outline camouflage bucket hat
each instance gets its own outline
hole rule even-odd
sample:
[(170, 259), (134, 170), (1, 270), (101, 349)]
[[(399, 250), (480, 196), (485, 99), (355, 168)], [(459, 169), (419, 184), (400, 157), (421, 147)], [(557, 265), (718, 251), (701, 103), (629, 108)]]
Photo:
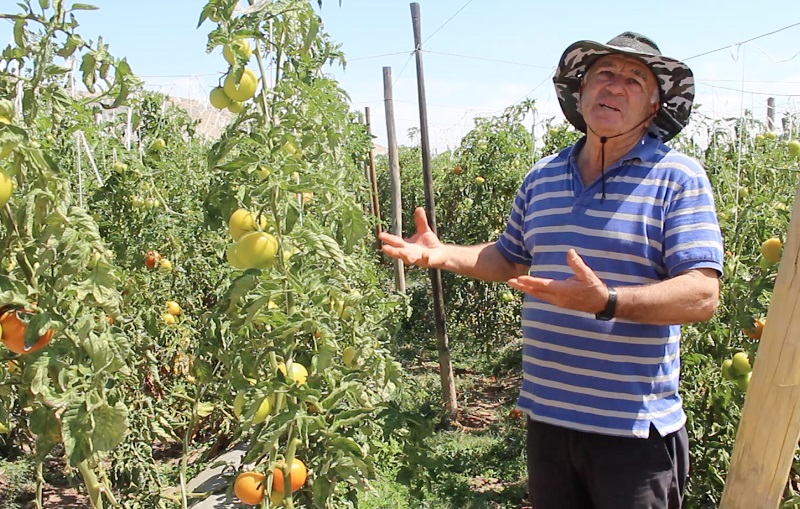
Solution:
[(647, 130), (665, 143), (679, 133), (688, 122), (694, 97), (694, 84), (693, 73), (687, 65), (675, 59), (663, 56), (655, 43), (647, 37), (631, 32), (626, 32), (617, 36), (604, 45), (593, 41), (579, 41), (569, 46), (563, 54), (553, 79), (561, 108), (567, 119), (574, 127), (582, 132), (586, 133), (586, 123), (578, 108), (581, 80), (590, 66), (600, 57), (612, 54), (621, 54), (635, 57), (647, 65), (655, 75), (659, 84), (661, 107)]

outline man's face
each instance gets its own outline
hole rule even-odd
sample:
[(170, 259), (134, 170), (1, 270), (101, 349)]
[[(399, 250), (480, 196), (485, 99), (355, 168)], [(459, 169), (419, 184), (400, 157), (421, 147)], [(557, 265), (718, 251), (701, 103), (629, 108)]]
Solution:
[(598, 59), (589, 69), (584, 77), (579, 104), (580, 111), (586, 122), (597, 135), (604, 136), (611, 136), (625, 132), (633, 128), (658, 109), (658, 84), (654, 75), (646, 65), (635, 58), (617, 54), (604, 56)]

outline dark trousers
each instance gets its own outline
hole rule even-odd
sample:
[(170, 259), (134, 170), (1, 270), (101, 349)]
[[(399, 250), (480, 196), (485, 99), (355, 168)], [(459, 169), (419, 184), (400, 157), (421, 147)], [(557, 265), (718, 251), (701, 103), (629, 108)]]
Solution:
[(680, 509), (689, 468), (688, 435), (685, 427), (663, 438), (651, 424), (649, 438), (619, 437), (576, 431), (534, 421), (528, 419), (527, 436), (527, 458), (529, 478), (529, 494), (533, 509)]

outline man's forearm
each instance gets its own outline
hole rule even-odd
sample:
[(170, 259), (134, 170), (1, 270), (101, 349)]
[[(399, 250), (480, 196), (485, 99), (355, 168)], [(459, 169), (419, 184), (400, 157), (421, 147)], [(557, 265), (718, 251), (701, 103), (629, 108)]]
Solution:
[(479, 245), (466, 246), (451, 244), (445, 244), (440, 248), (445, 250), (441, 263), (437, 264), (436, 268), (478, 279), (497, 282), (504, 281), (516, 276), (527, 273), (527, 268), (508, 261), (499, 251), (493, 242)]
[(658, 325), (685, 324), (708, 320), (715, 312), (719, 297), (719, 282), (713, 269), (699, 269), (665, 281), (650, 285), (616, 287), (618, 292), (616, 318), (642, 323)]

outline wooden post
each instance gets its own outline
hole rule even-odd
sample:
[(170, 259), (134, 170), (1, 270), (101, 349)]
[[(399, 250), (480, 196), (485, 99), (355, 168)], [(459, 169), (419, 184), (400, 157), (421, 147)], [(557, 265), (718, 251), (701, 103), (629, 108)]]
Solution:
[[(388, 155), (391, 190), (391, 208), (392, 214), (391, 233), (398, 236), (402, 237), (402, 217), (401, 184), (398, 151), (393, 109), (391, 67), (383, 67), (384, 97), (387, 132)], [(404, 273), (404, 266), (402, 260), (393, 259), (395, 274), (395, 289), (401, 293), (405, 293), (406, 287)]]
[(734, 446), (731, 464), (719, 509), (777, 509), (781, 502), (800, 437), (800, 327), (800, 232), (800, 188), (798, 188), (789, 229), (788, 239), (784, 247), (776, 282), (743, 410)]
[(767, 127), (769, 131), (774, 131), (775, 127), (775, 100), (772, 96), (767, 99)]
[[(435, 204), (431, 168), (431, 161), (428, 131), (427, 112), (421, 48), (421, 24), (419, 3), (411, 3), (412, 22), (414, 35), (420, 120), (420, 131), (422, 158), (423, 180), (427, 216), (431, 229), (436, 233)], [(434, 303), (434, 317), (437, 333), (437, 346), (439, 357), (441, 383), (445, 406), (452, 417), (458, 410), (454, 379), (449, 349), (449, 342), (446, 328), (441, 271), (437, 269), (430, 269)]]
[[(381, 222), (381, 216), (379, 202), (378, 189), (375, 168), (374, 143), (370, 148), (369, 153), (368, 168), (367, 166), (368, 176), (368, 180), (371, 184), (371, 210), (377, 220), (376, 229), (375, 233), (376, 237), (382, 231)], [(365, 115), (367, 130), (371, 137), (372, 134), (370, 108), (365, 106)], [(378, 241), (376, 245), (379, 250), (380, 244)]]

